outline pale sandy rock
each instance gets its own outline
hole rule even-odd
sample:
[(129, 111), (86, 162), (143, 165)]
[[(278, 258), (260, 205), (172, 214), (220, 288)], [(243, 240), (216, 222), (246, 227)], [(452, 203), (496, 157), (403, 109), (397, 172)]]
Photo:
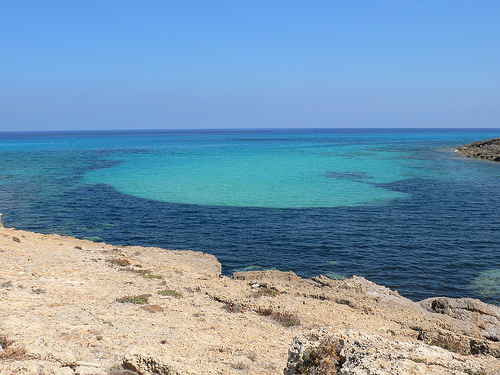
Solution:
[[(271, 271), (239, 273), (233, 278), (221, 276), (221, 265), (214, 256), (190, 251), (173, 251), (156, 248), (117, 246), (55, 235), (46, 235), (0, 227), (0, 286), (0, 328), (0, 333), (13, 342), (0, 353), (0, 374), (53, 374), (72, 371), (125, 371), (123, 364), (134, 366), (145, 374), (158, 366), (173, 373), (190, 374), (244, 374), (261, 375), (282, 374), (287, 362), (289, 347), (295, 337), (321, 328), (336, 334), (350, 330), (400, 343), (453, 345), (465, 354), (474, 353), (486, 369), (500, 368), (500, 344), (483, 336), (484, 325), (426, 311), (419, 305), (401, 296), (396, 292), (363, 279), (333, 280), (323, 276), (305, 280), (290, 272)], [(147, 305), (131, 303), (142, 299), (148, 299)]]
[(74, 371), (68, 367), (61, 367), (57, 364), (52, 362), (34, 359), (28, 359), (23, 361), (16, 361), (9, 363), (9, 361), (4, 362), (0, 359), (0, 374), (19, 375), (29, 374), (30, 375), (34, 374), (39, 375), (73, 375)]
[(348, 330), (342, 333), (331, 334), (324, 331), (314, 332), (296, 337), (289, 351), (289, 357), (284, 374), (289, 375), (305, 373), (310, 374), (342, 374), (346, 375), (359, 374), (412, 374), (431, 375), (438, 374), (471, 374), (498, 373), (496, 368), (489, 368), (478, 359), (471, 356), (461, 356), (441, 348), (434, 347), (421, 343), (402, 342), (388, 339), (380, 336), (361, 333)]
[(73, 375), (76, 373), (69, 367), (62, 367), (54, 370), (54, 375)]
[(484, 303), (478, 299), (466, 298), (433, 297), (422, 301), (419, 304), (428, 311), (448, 315), (454, 318), (467, 322), (472, 323), (479, 327), (483, 336), (488, 339), (495, 341), (500, 341), (500, 308), (496, 306)]
[(103, 369), (97, 368), (93, 366), (77, 366), (75, 369), (74, 374), (77, 375), (105, 375), (108, 373)]
[(257, 271), (235, 272), (232, 277), (237, 280), (248, 280), (257, 281), (262, 280), (278, 282), (295, 282), (300, 280), (301, 278), (291, 271), (285, 272), (271, 270), (273, 271)]
[(145, 352), (139, 352), (135, 350), (124, 356), (123, 361), (124, 367), (133, 371), (139, 372), (140, 374), (149, 375), (157, 374), (162, 375), (180, 375), (187, 374), (189, 373), (179, 369), (179, 364), (175, 364), (173, 360), (169, 358), (165, 358), (158, 354), (154, 354)]
[(13, 363), (8, 367), (3, 363), (0, 367), (0, 373), (16, 375), (33, 374), (47, 374), (43, 369), (43, 365), (39, 365), (38, 361), (31, 360), (26, 361), (21, 362), (17, 361)]

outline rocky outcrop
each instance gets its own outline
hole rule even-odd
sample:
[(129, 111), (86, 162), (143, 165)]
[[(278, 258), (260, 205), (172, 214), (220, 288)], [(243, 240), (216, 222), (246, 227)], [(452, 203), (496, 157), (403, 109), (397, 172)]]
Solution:
[(425, 310), (436, 313), (444, 314), (463, 321), (476, 325), (481, 331), (482, 336), (493, 341), (500, 341), (500, 307), (484, 303), (479, 300), (470, 298), (460, 298), (462, 299), (443, 297), (436, 297), (421, 301), (420, 304)]
[(458, 147), (457, 151), (458, 151), (464, 155), (470, 157), (484, 159), (494, 161), (500, 161), (500, 138), (496, 138), (487, 140), (475, 142), (470, 144)]
[(123, 357), (123, 366), (130, 371), (131, 370), (139, 374), (171, 375), (179, 375), (188, 374), (190, 372), (180, 371), (176, 368), (177, 366), (170, 360), (165, 359), (161, 356), (157, 354), (135, 352), (131, 352)]
[[(400, 373), (397, 369), (414, 369), (414, 373), (425, 373), (428, 368), (451, 373), (471, 369), (471, 374), (496, 374), (492, 369), (500, 369), (500, 342), (495, 341), (498, 327), (496, 307), (477, 303), (461, 311), (463, 305), (435, 303), (432, 312), (426, 310), (428, 304), (411, 301), (395, 291), (360, 277), (334, 281), (324, 275), (305, 280), (292, 272), (269, 271), (237, 273), (232, 277), (221, 276), (221, 265), (214, 256), (198, 252), (168, 250), (157, 248), (117, 246), (55, 235), (46, 235), (0, 227), (0, 374), (72, 375), (226, 374), (245, 374), (260, 375), (283, 374), (291, 342), (294, 362), (300, 361), (307, 347), (316, 343), (318, 348), (310, 359), (322, 373), (367, 373), (366, 368), (379, 365), (380, 373)], [(305, 338), (311, 342), (302, 344), (295, 337)], [(438, 358), (448, 358), (449, 362), (443, 366)], [(329, 333), (324, 338), (318, 332), (321, 328)], [(456, 360), (466, 365), (453, 367)], [(466, 314), (470, 319), (459, 319)]]
[(376, 335), (357, 332), (349, 330), (342, 333), (332, 334), (325, 331), (313, 332), (296, 337), (289, 350), (287, 365), (283, 375), (306, 374), (350, 375), (357, 374), (417, 374), (421, 375), (456, 374), (500, 374), (500, 369), (493, 367), (496, 365), (483, 362), (479, 359), (471, 356), (465, 357), (445, 349), (420, 343), (401, 342)]

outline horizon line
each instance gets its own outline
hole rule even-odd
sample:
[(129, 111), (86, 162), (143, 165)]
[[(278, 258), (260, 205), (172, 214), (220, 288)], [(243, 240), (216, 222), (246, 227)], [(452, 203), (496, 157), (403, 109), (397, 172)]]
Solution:
[(86, 129), (60, 130), (0, 130), (0, 134), (9, 134), (32, 133), (42, 134), (43, 133), (115, 133), (132, 133), (173, 132), (224, 132), (267, 131), (299, 131), (303, 130), (314, 131), (325, 131), (336, 130), (340, 131), (371, 130), (379, 130), (383, 131), (398, 130), (434, 131), (445, 130), (465, 130), (490, 131), (500, 130), (500, 127), (483, 127), (479, 128), (471, 127), (459, 127), (455, 128), (451, 127), (344, 127), (320, 127), (316, 128), (312, 127), (306, 127), (302, 128), (296, 127), (257, 128), (255, 128), (162, 128), (140, 129)]

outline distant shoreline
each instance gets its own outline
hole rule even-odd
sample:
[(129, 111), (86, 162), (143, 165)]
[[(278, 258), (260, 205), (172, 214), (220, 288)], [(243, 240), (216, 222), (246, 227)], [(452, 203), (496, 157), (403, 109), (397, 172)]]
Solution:
[(487, 140), (474, 142), (467, 145), (461, 146), (456, 150), (468, 157), (483, 159), (500, 162), (500, 138), (495, 138)]
[(104, 136), (108, 135), (123, 134), (140, 134), (144, 135), (165, 134), (194, 134), (198, 133), (202, 134), (217, 133), (239, 133), (268, 132), (279, 132), (290, 133), (306, 131), (310, 132), (327, 133), (337, 132), (340, 133), (352, 132), (365, 133), (379, 132), (388, 133), (398, 133), (410, 131), (424, 132), (433, 133), (447, 131), (454, 131), (465, 132), (469, 131), (482, 132), (498, 131), (500, 128), (457, 128), (445, 127), (441, 128), (401, 127), (301, 127), (288, 127), (276, 128), (259, 127), (255, 128), (186, 128), (128, 129), (98, 129), (44, 130), (0, 130), (0, 136), (10, 136), (27, 135), (40, 136), (63, 135), (93, 135), (100, 134)]

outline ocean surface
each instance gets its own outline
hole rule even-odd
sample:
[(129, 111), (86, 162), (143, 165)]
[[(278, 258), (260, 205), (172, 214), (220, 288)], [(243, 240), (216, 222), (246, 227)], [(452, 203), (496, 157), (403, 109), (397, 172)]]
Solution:
[(55, 233), (123, 245), (157, 246), (170, 249), (189, 249), (215, 254), (223, 265), (223, 274), (230, 275), (237, 270), (290, 269), (305, 278), (323, 274), (335, 279), (358, 275), (397, 290), (404, 296), (417, 300), (433, 296), (472, 297), (500, 305), (500, 163), (469, 159), (454, 152), (459, 145), (500, 136), (500, 129), (304, 129), (300, 130), (264, 130), (0, 133), (0, 208), (5, 226), (45, 233)]

